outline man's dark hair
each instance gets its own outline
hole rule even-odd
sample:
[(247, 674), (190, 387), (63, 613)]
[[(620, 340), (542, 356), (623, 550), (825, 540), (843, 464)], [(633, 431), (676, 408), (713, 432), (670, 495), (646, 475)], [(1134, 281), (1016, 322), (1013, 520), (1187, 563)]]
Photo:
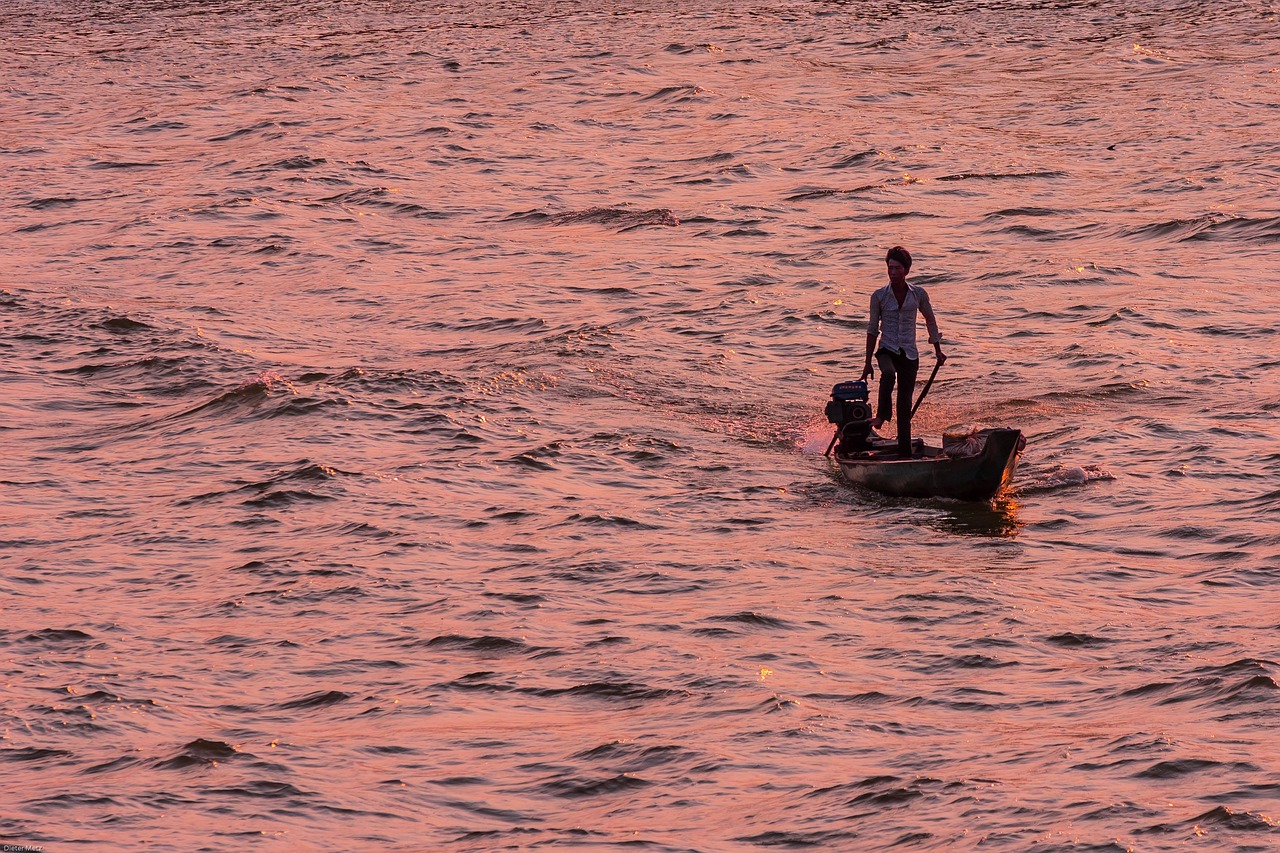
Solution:
[(912, 259), (910, 254), (903, 246), (895, 246), (887, 251), (886, 262), (893, 260), (899, 262), (908, 272), (912, 264)]

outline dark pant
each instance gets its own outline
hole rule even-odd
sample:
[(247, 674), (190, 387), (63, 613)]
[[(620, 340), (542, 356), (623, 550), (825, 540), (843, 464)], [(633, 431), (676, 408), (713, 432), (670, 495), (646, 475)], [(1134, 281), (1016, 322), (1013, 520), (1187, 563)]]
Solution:
[(897, 434), (900, 455), (907, 457), (911, 455), (911, 440), (910, 417), (915, 385), (919, 367), (919, 360), (906, 358), (903, 354), (881, 348), (876, 354), (881, 373), (880, 377), (877, 412), (877, 418), (886, 421), (892, 420), (895, 379), (897, 383)]

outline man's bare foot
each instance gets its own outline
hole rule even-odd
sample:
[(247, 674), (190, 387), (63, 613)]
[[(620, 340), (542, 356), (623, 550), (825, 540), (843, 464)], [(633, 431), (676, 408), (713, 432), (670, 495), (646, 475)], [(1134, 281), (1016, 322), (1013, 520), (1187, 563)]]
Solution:
[(874, 418), (871, 422), (872, 428), (877, 430), (881, 428), (887, 420), (880, 418)]

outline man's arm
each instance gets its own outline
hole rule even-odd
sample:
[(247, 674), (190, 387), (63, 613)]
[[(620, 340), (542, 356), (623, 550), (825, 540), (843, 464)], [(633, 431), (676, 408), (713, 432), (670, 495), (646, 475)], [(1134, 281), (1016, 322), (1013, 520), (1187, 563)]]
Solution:
[(879, 334), (880, 317), (879, 304), (873, 292), (870, 302), (869, 317), (867, 332), (865, 361), (861, 378), (874, 377), (874, 372), (872, 360)]
[(936, 357), (939, 364), (945, 363), (947, 357), (941, 350), (941, 337), (933, 310), (927, 294), (921, 291), (920, 310), (925, 321), (929, 336), (929, 342), (933, 345)]

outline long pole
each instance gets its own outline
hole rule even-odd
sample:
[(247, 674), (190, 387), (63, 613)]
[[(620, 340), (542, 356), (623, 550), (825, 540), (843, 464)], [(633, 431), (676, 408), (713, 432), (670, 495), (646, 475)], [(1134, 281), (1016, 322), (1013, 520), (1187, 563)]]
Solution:
[(935, 365), (927, 382), (916, 401), (911, 411), (910, 415), (911, 419), (914, 419), (915, 414), (931, 387), (941, 365), (941, 362), (935, 362)]
[(841, 425), (836, 426), (835, 433), (824, 455), (825, 456), (829, 457), (840, 435)]

